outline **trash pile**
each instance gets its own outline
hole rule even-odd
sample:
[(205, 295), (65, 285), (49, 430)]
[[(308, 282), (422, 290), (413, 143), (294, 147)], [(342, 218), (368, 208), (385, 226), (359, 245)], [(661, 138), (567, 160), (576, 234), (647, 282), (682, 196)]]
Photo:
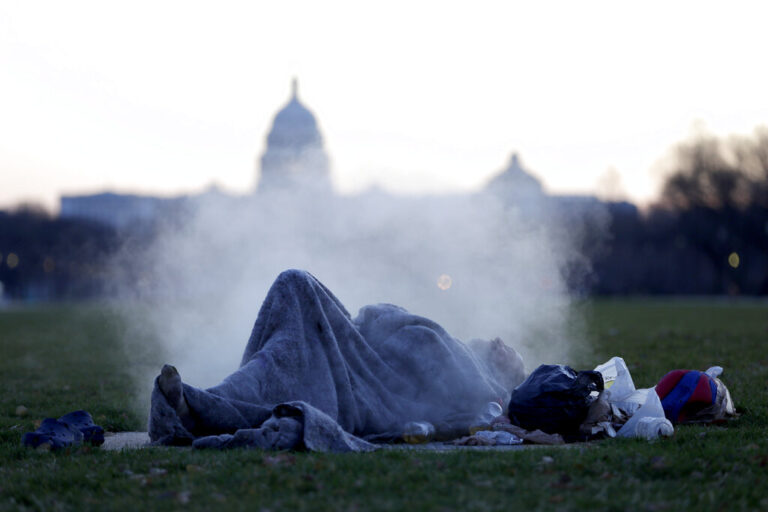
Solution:
[(504, 416), (498, 404), (488, 409), (499, 412), (482, 428), (450, 443), (455, 445), (486, 446), (531, 443), (552, 445), (616, 437), (635, 437), (649, 440), (673, 435), (675, 424), (719, 422), (735, 415), (735, 409), (729, 391), (719, 378), (724, 370), (717, 365), (703, 372), (694, 370), (674, 370), (665, 375), (654, 388), (636, 389), (627, 365), (621, 357), (614, 357), (592, 370), (578, 372), (565, 365), (542, 365), (532, 372), (524, 382), (514, 389), (508, 407), (508, 415)]

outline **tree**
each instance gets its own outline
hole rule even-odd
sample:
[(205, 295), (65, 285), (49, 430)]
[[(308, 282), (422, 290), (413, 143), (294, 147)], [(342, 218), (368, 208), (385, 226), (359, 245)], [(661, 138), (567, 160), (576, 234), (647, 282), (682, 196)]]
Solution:
[(701, 135), (675, 148), (672, 169), (663, 186), (660, 207), (676, 216), (676, 236), (682, 238), (698, 252), (705, 255), (719, 274), (720, 292), (766, 293), (768, 289), (768, 267), (765, 256), (768, 252), (768, 142), (768, 128), (758, 128), (752, 137), (732, 137), (724, 140), (711, 135)]

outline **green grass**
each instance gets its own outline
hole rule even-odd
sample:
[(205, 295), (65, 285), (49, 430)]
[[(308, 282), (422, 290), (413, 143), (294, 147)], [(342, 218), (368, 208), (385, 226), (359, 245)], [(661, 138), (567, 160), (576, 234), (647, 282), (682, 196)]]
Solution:
[[(614, 355), (625, 357), (638, 387), (650, 387), (667, 371), (676, 368), (701, 368), (716, 364), (726, 368), (723, 377), (742, 415), (724, 426), (680, 426), (673, 438), (654, 442), (613, 440), (564, 448), (540, 448), (502, 453), (459, 452), (449, 453), (393, 452), (345, 455), (269, 453), (253, 450), (218, 452), (160, 448), (112, 453), (83, 447), (57, 453), (31, 451), (20, 446), (21, 433), (34, 429), (35, 421), (82, 408), (90, 411), (98, 423), (113, 431), (145, 429), (145, 411), (136, 410), (131, 375), (157, 367), (165, 359), (149, 340), (138, 340), (130, 354), (118, 343), (124, 327), (119, 318), (93, 306), (64, 306), (0, 312), (0, 510), (213, 509), (452, 510), (606, 509), (611, 510), (768, 510), (768, 305), (756, 303), (653, 301), (602, 301), (588, 306), (590, 348), (570, 364), (588, 369)], [(19, 404), (28, 407), (28, 416), (16, 416)]]

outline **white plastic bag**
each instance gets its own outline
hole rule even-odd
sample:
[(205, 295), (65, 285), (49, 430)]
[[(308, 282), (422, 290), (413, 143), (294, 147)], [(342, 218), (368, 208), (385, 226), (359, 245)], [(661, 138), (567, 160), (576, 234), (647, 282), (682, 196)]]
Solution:
[(612, 357), (612, 358), (594, 369), (603, 375), (606, 400), (615, 408), (619, 410), (619, 416), (630, 417), (647, 401), (647, 389), (643, 389), (637, 390), (625, 361), (620, 357)]
[(597, 366), (594, 370), (600, 372), (603, 377), (605, 390), (607, 390), (607, 400), (612, 403), (619, 401), (636, 391), (631, 375), (623, 358), (615, 356), (606, 362)]
[(634, 391), (628, 395), (622, 397), (618, 400), (611, 400), (610, 403), (621, 411), (625, 416), (630, 417), (637, 412), (640, 407), (648, 401), (648, 395), (649, 389), (640, 389)]
[(666, 419), (662, 405), (658, 395), (653, 388), (645, 390), (647, 397), (645, 402), (617, 432), (617, 437), (643, 437), (648, 440), (657, 438), (660, 436), (671, 436), (674, 432), (674, 428), (669, 420)]
[(627, 365), (622, 357), (613, 357), (606, 362), (594, 368), (603, 375), (606, 392), (606, 398), (613, 408), (616, 416), (622, 415), (630, 418), (615, 434), (619, 437), (642, 437), (650, 440), (663, 436), (672, 436), (675, 430), (670, 421), (666, 419), (661, 402), (654, 388), (642, 389), (636, 389)]

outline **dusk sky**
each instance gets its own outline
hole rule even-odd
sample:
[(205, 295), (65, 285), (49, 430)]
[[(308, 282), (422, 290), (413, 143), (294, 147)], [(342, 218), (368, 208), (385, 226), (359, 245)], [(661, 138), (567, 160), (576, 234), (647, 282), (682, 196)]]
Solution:
[(398, 193), (437, 193), (475, 190), (505, 165), (511, 152), (518, 152), (524, 165), (553, 193), (595, 193), (611, 168), (621, 177), (618, 185), (632, 201), (648, 202), (658, 189), (662, 159), (673, 145), (701, 129), (718, 135), (747, 134), (768, 122), (768, 68), (765, 64), (767, 6), (761, 2), (476, 2), (459, 4), (444, 2), (107, 2), (3, 1), (0, 5), (0, 209), (23, 201), (41, 203), (55, 211), (60, 194), (91, 193), (107, 190), (165, 195), (199, 192), (213, 183), (232, 193), (247, 193), (256, 183), (256, 162), (275, 113), (289, 99), (291, 78), (299, 78), (299, 97), (316, 115), (332, 161), (332, 182), (341, 193), (354, 193), (374, 185)]

